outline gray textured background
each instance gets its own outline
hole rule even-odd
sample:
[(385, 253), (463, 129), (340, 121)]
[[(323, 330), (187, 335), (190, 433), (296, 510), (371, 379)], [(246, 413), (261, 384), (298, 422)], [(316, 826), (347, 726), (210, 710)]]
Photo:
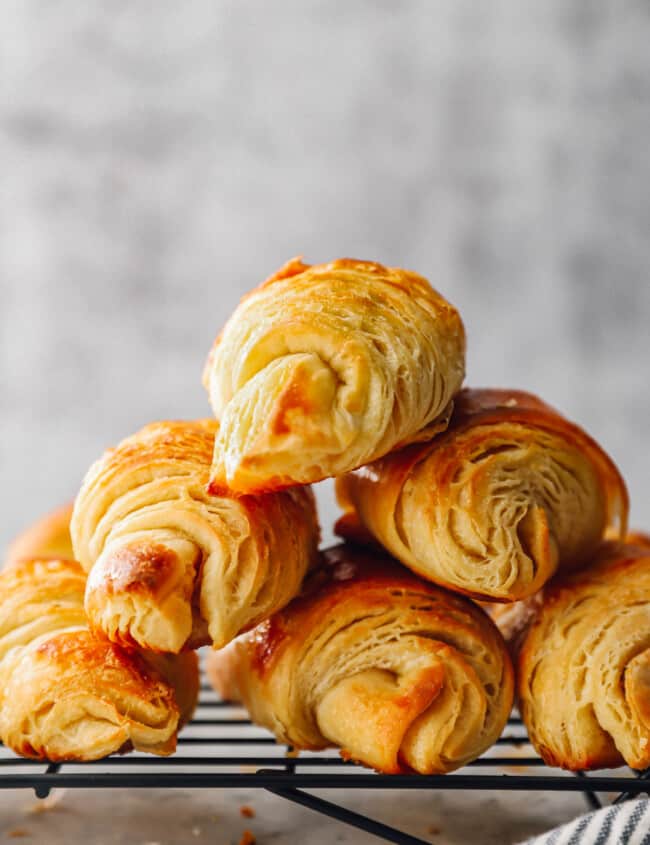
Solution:
[(0, 30), (0, 466), (2, 478), (1, 545), (33, 516), (73, 495), (88, 464), (108, 445), (153, 418), (202, 415), (209, 409), (199, 380), (203, 359), (217, 330), (240, 296), (296, 252), (316, 261), (352, 254), (421, 270), (461, 309), (469, 332), (469, 382), (531, 388), (586, 426), (614, 455), (630, 481), (634, 523), (650, 529), (650, 399), (648, 392), (650, 289), (650, 3), (591, 0), (402, 2), (142, 2), (6, 0)]

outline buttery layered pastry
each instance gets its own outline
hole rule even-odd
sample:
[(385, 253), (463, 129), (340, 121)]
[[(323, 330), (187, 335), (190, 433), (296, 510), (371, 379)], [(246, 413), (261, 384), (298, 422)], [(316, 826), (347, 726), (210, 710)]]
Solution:
[(534, 594), (557, 570), (577, 566), (589, 558), (604, 536), (619, 538), (625, 534), (628, 504), (625, 482), (607, 454), (582, 430), (537, 398), (521, 391), (465, 389), (456, 397), (454, 410), (448, 429), (427, 442), (412, 444), (337, 479), (337, 495), (345, 513), (337, 525), (337, 532), (348, 539), (379, 542), (404, 564), (427, 579), (480, 599), (511, 601)]
[(238, 493), (269, 491), (337, 475), (380, 457), (401, 444), (413, 442), (445, 427), (452, 399), (464, 377), (465, 336), (459, 313), (418, 274), (365, 261), (342, 259), (312, 267), (295, 258), (243, 299), (217, 339), (205, 367), (204, 380), (220, 429), (216, 439), (212, 472), (212, 490), (219, 492), (227, 487)]
[(164, 657), (134, 653), (89, 632), (84, 610), (85, 573), (76, 561), (38, 555), (39, 548), (45, 550), (70, 548), (69, 533), (66, 540), (68, 509), (63, 509), (40, 521), (13, 546), (31, 556), (14, 555), (0, 574), (0, 740), (21, 756), (54, 761), (98, 759), (109, 754), (133, 749), (164, 755), (174, 752), (178, 727), (191, 716), (198, 694), (198, 665), (195, 653)]
[(74, 506), (72, 533), (75, 556), (89, 574), (85, 606), (91, 626), (104, 632), (112, 642), (172, 653), (210, 643), (220, 647), (286, 604), (298, 591), (308, 567), (315, 558), (319, 534), (314, 499), (308, 487), (271, 494), (238, 498), (210, 495), (207, 490), (216, 426), (214, 421), (152, 423), (110, 450), (90, 468)]
[[(216, 420), (154, 422), (106, 452), (89, 470), (75, 503), (38, 522), (13, 542), (0, 581), (0, 740), (20, 755), (53, 761), (91, 760), (128, 749), (171, 754), (180, 725), (191, 717), (198, 693), (197, 646), (213, 644), (207, 671), (222, 697), (243, 701), (254, 720), (297, 749), (339, 748), (341, 755), (383, 772), (447, 773), (477, 758), (497, 740), (510, 714), (515, 686), (511, 654), (516, 662), (519, 705), (532, 742), (547, 763), (577, 770), (628, 764), (639, 769), (650, 767), (650, 538), (640, 534), (624, 543), (628, 505), (626, 486), (610, 457), (582, 430), (528, 392), (462, 389), (466, 338), (459, 313), (417, 273), (348, 258), (312, 267), (295, 258), (243, 299), (214, 343), (203, 378)], [(314, 498), (308, 483), (335, 476), (343, 513), (336, 530), (349, 541), (318, 555), (319, 531)], [(491, 603), (492, 616), (460, 593)]]
[(515, 658), (519, 707), (532, 743), (547, 764), (573, 770), (609, 768), (626, 764), (638, 770), (650, 767), (650, 545), (604, 543), (586, 569), (552, 579), (538, 595), (512, 605), (494, 608), (494, 616), (510, 644)]
[(320, 567), (308, 578), (301, 596), (256, 629), (209, 658), (208, 671), (215, 686), (224, 698), (243, 700), (255, 722), (270, 729), (280, 741), (304, 750), (339, 746), (343, 756), (388, 773), (413, 770), (424, 774), (448, 772), (479, 756), (497, 739), (509, 717), (513, 693), (513, 670), (502, 638), (488, 616), (470, 601), (419, 579), (382, 554), (342, 545), (324, 553)]
[(70, 531), (70, 522), (72, 514), (72, 503), (68, 503), (45, 515), (32, 524), (14, 539), (7, 550), (5, 561), (5, 565), (21, 559), (39, 557), (52, 557), (64, 559), (74, 559)]

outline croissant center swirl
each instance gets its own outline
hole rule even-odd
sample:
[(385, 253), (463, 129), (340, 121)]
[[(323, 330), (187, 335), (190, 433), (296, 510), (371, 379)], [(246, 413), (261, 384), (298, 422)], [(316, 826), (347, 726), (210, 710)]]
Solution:
[(163, 422), (149, 425), (108, 452), (90, 469), (76, 501), (71, 525), (75, 554), (89, 574), (85, 605), (91, 625), (122, 645), (174, 653), (207, 643), (223, 646), (242, 630), (257, 623), (293, 598), (315, 554), (319, 533), (313, 496), (308, 487), (265, 495), (236, 498), (210, 495), (207, 489), (217, 423), (213, 421)]
[(369, 562), (357, 551), (345, 547), (325, 553), (327, 573), (320, 571), (309, 581), (303, 595), (234, 646), (234, 655), (215, 655), (213, 669), (219, 688), (242, 697), (254, 720), (270, 728), (282, 740), (300, 748), (341, 747), (341, 754), (384, 772), (415, 771), (423, 773), (448, 772), (477, 757), (496, 740), (509, 716), (513, 691), (512, 668), (501, 637), (483, 611), (463, 598), (426, 584), (388, 561)]
[(89, 632), (83, 608), (86, 574), (75, 561), (37, 558), (11, 562), (0, 575), (0, 736), (5, 744), (23, 756), (51, 760), (91, 760), (131, 748), (164, 755), (174, 751), (179, 723), (188, 718), (195, 705), (198, 688), (198, 667), (195, 654), (176, 656), (167, 663), (155, 665), (153, 659), (126, 650)]
[(360, 525), (408, 567), (428, 579), (478, 598), (510, 601), (534, 594), (559, 569), (574, 567), (587, 559), (606, 535), (616, 536), (626, 529), (627, 495), (623, 480), (608, 456), (583, 432), (529, 394), (504, 391), (463, 390), (459, 395), (448, 431), (425, 443), (414, 444), (339, 478), (337, 485), (339, 500), (347, 513), (338, 526), (343, 536), (358, 534)]
[(571, 769), (586, 769), (617, 766), (625, 762), (633, 768), (644, 769), (650, 765), (650, 555), (639, 546), (610, 544), (604, 545), (588, 569), (552, 581), (530, 607), (525, 626), (517, 635), (518, 691), (521, 712), (533, 743), (547, 763)]
[(240, 493), (275, 489), (339, 474), (416, 438), (445, 412), (464, 375), (464, 331), (458, 313), (417, 274), (366, 262), (345, 260), (312, 267), (293, 261), (274, 278), (244, 298), (215, 343), (204, 372), (204, 380), (220, 429), (216, 440), (212, 472), (212, 488), (216, 493), (228, 487)]

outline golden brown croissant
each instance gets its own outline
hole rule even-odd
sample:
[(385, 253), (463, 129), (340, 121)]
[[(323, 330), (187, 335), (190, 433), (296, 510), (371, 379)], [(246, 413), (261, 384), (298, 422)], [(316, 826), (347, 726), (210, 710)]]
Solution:
[(7, 550), (6, 563), (26, 558), (43, 557), (56, 557), (66, 559), (74, 559), (69, 526), (72, 513), (72, 503), (69, 503), (44, 516), (29, 527), (14, 539)]
[(23, 559), (9, 564), (0, 574), (0, 737), (3, 743), (22, 756), (53, 760), (91, 760), (131, 748), (163, 755), (174, 751), (179, 724), (190, 717), (198, 695), (198, 663), (193, 653), (167, 658), (135, 654), (89, 632), (83, 606), (86, 577), (80, 565), (72, 560), (46, 559)]
[(479, 756), (496, 740), (507, 721), (513, 701), (513, 672), (503, 640), (485, 613), (468, 600), (425, 582), (384, 556), (341, 545), (324, 553), (322, 566), (307, 581), (302, 595), (264, 624), (209, 658), (209, 673), (222, 697), (243, 699), (254, 721), (269, 728), (279, 740), (306, 750), (340, 746), (343, 758), (352, 758), (387, 773), (413, 769), (421, 773), (446, 773)]
[(451, 400), (463, 381), (465, 344), (464, 329), (458, 313), (417, 273), (348, 258), (312, 267), (295, 258), (243, 300), (215, 342), (204, 372), (204, 381), (221, 428), (216, 440), (211, 489), (217, 492), (227, 486), (240, 493), (252, 493), (315, 481), (344, 472), (389, 452), (399, 444), (411, 442), (445, 426)]
[(584, 432), (534, 396), (518, 391), (464, 389), (457, 397), (449, 428), (441, 435), (390, 454), (337, 480), (338, 500), (347, 512), (337, 525), (338, 533), (350, 539), (363, 540), (362, 531), (376, 539), (403, 563), (427, 579), (478, 598), (509, 601), (533, 595), (558, 568), (575, 565), (588, 558), (606, 533), (615, 538), (624, 536), (628, 505), (625, 484), (608, 455)]
[(627, 544), (646, 546), (650, 546), (650, 535), (644, 532), (634, 531), (627, 534), (625, 540)]
[(517, 689), (520, 711), (533, 745), (548, 764), (572, 770), (616, 767), (625, 763), (638, 770), (650, 767), (650, 547), (605, 542), (588, 568), (554, 578), (535, 596), (516, 604), (494, 608), (495, 619), (511, 642), (516, 658)]
[(209, 496), (207, 489), (216, 422), (163, 422), (151, 424), (106, 453), (89, 471), (75, 503), (72, 526), (75, 555), (89, 574), (85, 607), (92, 627), (102, 630), (113, 642), (171, 653), (211, 642), (220, 647), (285, 604), (297, 593), (308, 566), (315, 557), (319, 534), (313, 495), (308, 487), (254, 497), (232, 498)]

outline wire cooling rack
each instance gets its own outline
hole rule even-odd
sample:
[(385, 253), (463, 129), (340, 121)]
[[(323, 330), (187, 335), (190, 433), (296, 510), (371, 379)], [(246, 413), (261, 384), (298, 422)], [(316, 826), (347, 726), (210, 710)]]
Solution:
[(0, 749), (0, 789), (32, 788), (38, 798), (46, 798), (52, 788), (192, 788), (196, 789), (259, 788), (400, 845), (427, 845), (425, 841), (303, 790), (327, 790), (333, 788), (349, 790), (399, 789), (414, 790), (573, 791), (583, 793), (589, 807), (601, 807), (600, 794), (607, 793), (606, 803), (650, 792), (650, 773), (621, 769), (615, 775), (570, 774), (547, 768), (533, 752), (520, 719), (513, 717), (494, 747), (459, 773), (437, 776), (376, 774), (353, 763), (342, 761), (336, 752), (302, 753), (296, 757), (287, 746), (278, 745), (268, 732), (251, 724), (241, 707), (221, 700), (204, 681), (194, 720), (180, 733), (176, 755), (168, 758), (137, 754), (109, 757), (93, 763), (50, 764), (19, 758), (5, 748)]

